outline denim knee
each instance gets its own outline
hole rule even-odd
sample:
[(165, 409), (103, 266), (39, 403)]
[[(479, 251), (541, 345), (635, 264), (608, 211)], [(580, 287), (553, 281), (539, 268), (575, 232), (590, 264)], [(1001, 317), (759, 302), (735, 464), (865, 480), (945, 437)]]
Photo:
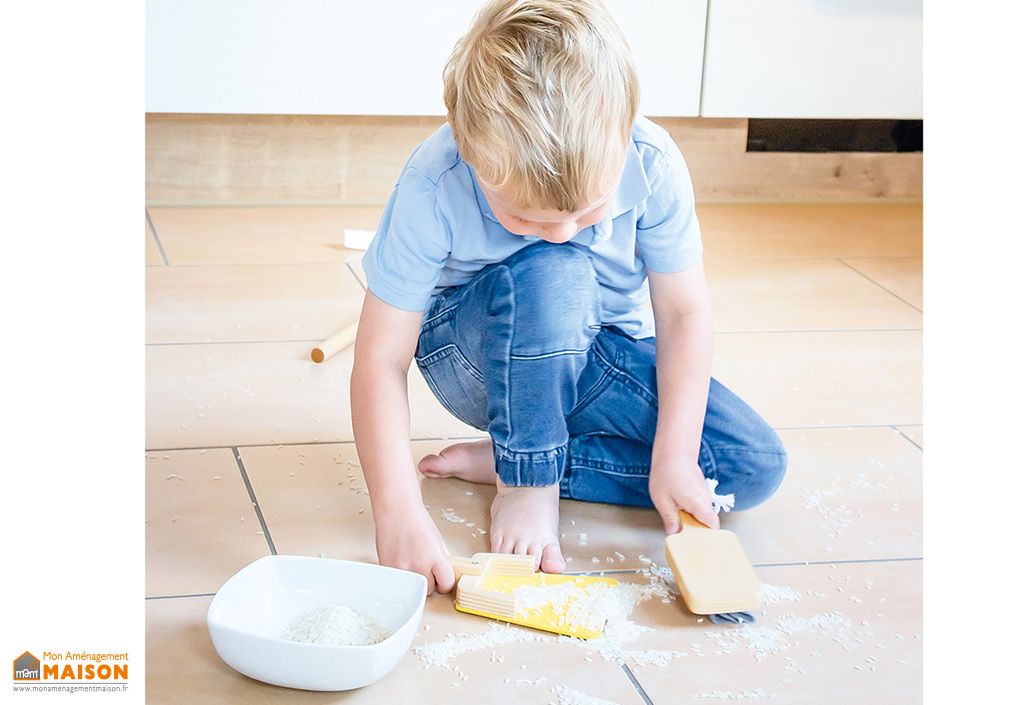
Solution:
[(720, 481), (715, 493), (722, 495), (733, 494), (735, 498), (734, 510), (746, 510), (761, 504), (776, 492), (784, 477), (788, 466), (788, 454), (775, 434), (771, 431), (778, 443), (743, 447), (737, 446), (710, 448), (702, 441), (701, 464), (705, 469), (705, 474)]
[(600, 293), (595, 270), (588, 254), (582, 249), (570, 244), (537, 243), (521, 251), (503, 263), (515, 328), (511, 352), (512, 356), (526, 357), (568, 352), (584, 352), (600, 329)]
[(783, 480), (788, 466), (788, 454), (780, 447), (776, 451), (762, 450), (751, 455), (753, 481), (748, 486), (741, 497), (737, 496), (737, 504), (735, 508), (739, 510), (752, 508), (762, 503), (775, 493)]

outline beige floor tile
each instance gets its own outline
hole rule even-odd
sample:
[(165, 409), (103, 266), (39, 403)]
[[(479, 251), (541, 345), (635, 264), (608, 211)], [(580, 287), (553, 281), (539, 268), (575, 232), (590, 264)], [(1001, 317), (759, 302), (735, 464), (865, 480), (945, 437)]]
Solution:
[(145, 264), (148, 266), (161, 266), (165, 265), (154, 235), (150, 227), (148, 221), (145, 224)]
[(235, 460), (229, 449), (150, 452), (146, 457), (146, 594), (150, 596), (191, 594), (215, 591), (242, 566), (270, 552)]
[(774, 427), (794, 427), (919, 424), (921, 420), (921, 370), (922, 336), (920, 331), (861, 331), (857, 332), (818, 332), (719, 334), (715, 337), (714, 376), (750, 404)]
[(843, 261), (919, 310), (923, 310), (923, 279), (922, 262), (920, 258), (850, 258)]
[(568, 500), (562, 500), (560, 506), (560, 544), (567, 563), (567, 572), (609, 571), (645, 568), (652, 562), (664, 564), (665, 536), (661, 519), (656, 510)]
[(708, 259), (706, 268), (715, 319), (717, 332), (843, 329), (913, 328), (921, 325), (921, 313), (837, 259)]
[(644, 648), (681, 652), (666, 666), (629, 666), (653, 703), (690, 703), (722, 700), (767, 699), (782, 703), (806, 703), (904, 705), (921, 701), (922, 673), (921, 561), (886, 562), (758, 568), (759, 578), (774, 589), (768, 593), (776, 602), (766, 603), (755, 624), (742, 627), (716, 626), (687, 612), (676, 599), (667, 605), (656, 599), (642, 603), (634, 614), (636, 623), (656, 629), (643, 637)]
[(350, 268), (365, 288), (367, 285), (365, 272), (359, 259), (353, 259), (348, 262)]
[[(239, 449), (278, 553), (308, 555), (376, 562), (374, 526), (365, 484), (354, 443), (250, 447)], [(486, 532), (489, 525), (489, 510), (495, 489), (456, 480), (428, 480), (418, 475), (425, 504), (453, 554), (466, 555), (490, 549)], [(409, 446), (415, 464), (427, 453), (437, 452), (450, 442), (443, 441), (414, 441)]]
[(161, 705), (182, 705), (201, 702), (213, 705), (227, 705), (261, 703), (323, 703), (344, 702), (339, 694), (310, 692), (274, 687), (250, 679), (233, 670), (219, 658), (210, 640), (205, 620), (212, 597), (196, 597), (146, 601), (146, 702)]
[(725, 516), (722, 524), (740, 536), (751, 561), (758, 564), (794, 562), (906, 558), (922, 556), (922, 452), (898, 432), (887, 427), (782, 431), (780, 435), (791, 457), (787, 474), (776, 494), (758, 508)]
[(363, 288), (344, 262), (321, 265), (263, 265), (177, 266), (148, 269), (146, 280), (146, 343), (236, 342), (288, 340), (314, 340), (326, 338), (349, 323), (358, 319), (363, 297)]
[(923, 435), (924, 431), (923, 426), (901, 426), (897, 429), (909, 438), (914, 443), (919, 447), (923, 449)]
[(147, 448), (223, 446), (352, 438), (347, 399), (348, 368), (336, 357), (319, 366), (308, 358), (311, 343), (269, 343), (147, 346)]
[(424, 439), (477, 438), (488, 437), (486, 431), (481, 431), (462, 422), (447, 412), (434, 397), (418, 369), (411, 369), (409, 379), (411, 438), (419, 440)]
[(469, 702), (517, 705), (556, 702), (555, 686), (624, 705), (642, 705), (641, 697), (618, 664), (603, 659), (573, 643), (563, 642), (541, 631), (500, 629), (495, 622), (455, 611), (451, 595), (435, 595), (428, 598), (422, 625), (406, 657), (383, 680), (359, 690), (335, 693), (302, 692), (268, 685), (238, 674), (220, 660), (210, 642), (204, 619), (211, 597), (147, 600), (147, 702), (166, 704), (203, 702), (216, 704), (313, 702), (322, 703), (400, 703), (445, 705), (455, 698)]
[(707, 258), (730, 257), (922, 257), (922, 207), (920, 203), (784, 203), (712, 204), (704, 203), (697, 208)]
[(363, 253), (343, 247), (345, 228), (375, 230), (384, 206), (321, 207), (150, 207), (149, 212), (170, 264), (218, 264), (241, 263), (249, 264), (336, 263), (359, 257)]
[(278, 554), (317, 556), (369, 562), (377, 562), (374, 544), (374, 525), (365, 483), (359, 466), (353, 443), (332, 444), (242, 447), (239, 452)]
[[(351, 347), (319, 365), (309, 359), (310, 342), (270, 343), (182, 345), (151, 345), (146, 347), (147, 383), (147, 448), (175, 448), (339, 441), (352, 439), (348, 384), (351, 373), (352, 353)], [(409, 374), (412, 438), (480, 437), (481, 433), (450, 416), (435, 399), (414, 365)]]

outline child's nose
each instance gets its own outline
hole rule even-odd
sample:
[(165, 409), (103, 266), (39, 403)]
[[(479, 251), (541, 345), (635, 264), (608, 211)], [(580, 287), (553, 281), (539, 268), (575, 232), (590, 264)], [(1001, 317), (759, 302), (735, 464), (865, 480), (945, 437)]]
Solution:
[(544, 233), (549, 241), (556, 242), (564, 242), (574, 237), (578, 230), (576, 221), (570, 221), (562, 223), (550, 224), (545, 227)]

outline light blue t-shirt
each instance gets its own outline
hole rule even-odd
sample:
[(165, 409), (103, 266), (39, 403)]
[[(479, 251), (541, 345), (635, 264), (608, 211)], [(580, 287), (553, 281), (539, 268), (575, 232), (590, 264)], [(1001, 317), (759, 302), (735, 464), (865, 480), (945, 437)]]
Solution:
[[(447, 122), (417, 147), (405, 165), (386, 206), (374, 238), (362, 260), (369, 289), (384, 302), (407, 311), (425, 311), (434, 296), (448, 287), (465, 284), (483, 267), (500, 261), (541, 239), (511, 234), (499, 223), (479, 187), (474, 171), (460, 156)], [(601, 290), (603, 324), (614, 325), (636, 338), (654, 335), (646, 270), (662, 273), (679, 272), (699, 262), (702, 248), (690, 177), (682, 155), (666, 130), (640, 116), (634, 123), (619, 186), (606, 219), (581, 231), (570, 241), (589, 250)]]

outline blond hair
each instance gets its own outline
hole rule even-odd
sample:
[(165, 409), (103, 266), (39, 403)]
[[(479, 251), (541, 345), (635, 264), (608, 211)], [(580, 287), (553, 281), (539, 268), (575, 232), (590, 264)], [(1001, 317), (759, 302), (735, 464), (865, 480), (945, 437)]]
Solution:
[(625, 37), (599, 0), (492, 0), (480, 9), (468, 33), (459, 40), (444, 69), (444, 97), (454, 138), (464, 160), (473, 166), (481, 183), (509, 198), (517, 207), (574, 211), (588, 203), (623, 153), (639, 100), (639, 83)]

